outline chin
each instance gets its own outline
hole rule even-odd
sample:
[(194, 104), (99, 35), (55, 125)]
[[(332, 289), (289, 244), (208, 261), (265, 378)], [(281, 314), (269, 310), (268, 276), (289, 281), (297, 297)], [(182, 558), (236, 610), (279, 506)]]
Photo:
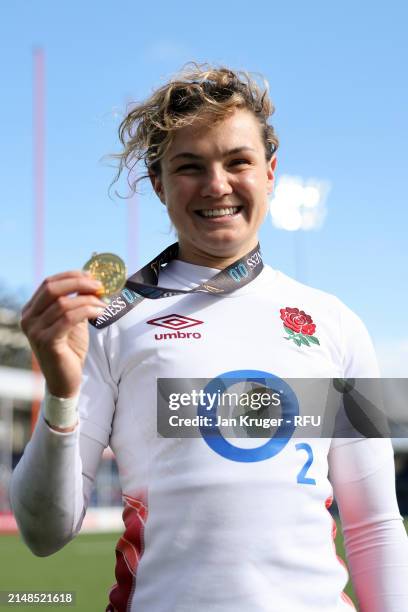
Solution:
[(242, 245), (243, 241), (236, 237), (228, 236), (221, 236), (216, 238), (214, 237), (207, 238), (203, 237), (200, 241), (200, 245), (210, 248), (218, 250), (234, 250)]
[[(223, 240), (214, 242), (209, 240), (204, 246), (203, 251), (207, 252), (207, 253), (217, 257), (233, 257), (242, 252), (245, 247), (245, 243), (243, 241), (231, 240)], [(250, 248), (247, 249), (249, 252)]]
[(217, 237), (213, 237), (208, 239), (207, 244), (210, 245), (211, 244), (222, 249), (226, 249), (235, 250), (244, 248), (248, 244), (257, 243), (257, 237), (255, 236), (242, 235), (238, 233), (226, 233)]

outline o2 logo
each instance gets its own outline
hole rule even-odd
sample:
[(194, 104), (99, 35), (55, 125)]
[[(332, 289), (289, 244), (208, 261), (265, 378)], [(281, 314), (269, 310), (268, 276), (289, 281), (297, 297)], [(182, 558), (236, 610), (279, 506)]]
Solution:
[[(209, 382), (204, 390), (205, 394), (222, 394), (232, 385), (239, 382), (247, 382), (262, 383), (264, 387), (273, 390), (279, 390), (281, 397), (281, 405), (283, 421), (276, 431), (272, 438), (268, 439), (266, 443), (258, 447), (252, 448), (242, 448), (234, 445), (224, 438), (218, 427), (214, 425), (209, 428), (200, 425), (200, 432), (205, 442), (213, 451), (230, 460), (241, 462), (256, 462), (268, 459), (278, 454), (286, 445), (295, 431), (294, 417), (299, 415), (299, 405), (296, 395), (288, 384), (278, 377), (264, 371), (252, 370), (237, 370), (224, 373)], [(212, 422), (216, 423), (217, 411), (216, 403), (210, 410), (205, 403), (198, 406), (198, 416), (209, 416)]]
[(239, 283), (245, 278), (248, 277), (249, 273), (245, 265), (241, 262), (235, 266), (228, 271), (229, 276), (236, 282)]

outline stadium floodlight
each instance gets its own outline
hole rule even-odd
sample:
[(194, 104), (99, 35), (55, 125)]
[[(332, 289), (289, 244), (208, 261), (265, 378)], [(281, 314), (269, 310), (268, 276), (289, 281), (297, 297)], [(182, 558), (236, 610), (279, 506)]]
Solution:
[(330, 184), (326, 181), (311, 179), (304, 180), (300, 177), (284, 175), (279, 178), (270, 202), (270, 210), (272, 221), (275, 227), (289, 231), (297, 231), (301, 230), (305, 231), (318, 229), (322, 226), (327, 213), (325, 205), (326, 198), (330, 188)]

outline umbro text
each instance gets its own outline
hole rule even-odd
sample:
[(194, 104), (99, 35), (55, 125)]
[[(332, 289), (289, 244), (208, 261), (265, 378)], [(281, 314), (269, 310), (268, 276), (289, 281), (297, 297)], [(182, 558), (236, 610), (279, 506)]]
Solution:
[(165, 333), (155, 334), (155, 339), (158, 340), (176, 339), (193, 338), (198, 339), (202, 337), (200, 333), (198, 332), (185, 332), (175, 331), (177, 332)]

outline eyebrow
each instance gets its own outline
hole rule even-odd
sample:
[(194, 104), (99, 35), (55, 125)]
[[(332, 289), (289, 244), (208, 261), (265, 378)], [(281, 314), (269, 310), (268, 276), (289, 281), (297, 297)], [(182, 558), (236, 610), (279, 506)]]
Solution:
[[(230, 150), (223, 153), (223, 158), (224, 157), (245, 151), (249, 151), (256, 152), (256, 150), (248, 146), (242, 146), (240, 147), (236, 147)], [(179, 158), (185, 158), (199, 160), (197, 159), (202, 159), (202, 156), (189, 152), (183, 152), (176, 155), (169, 160), (171, 162)]]

